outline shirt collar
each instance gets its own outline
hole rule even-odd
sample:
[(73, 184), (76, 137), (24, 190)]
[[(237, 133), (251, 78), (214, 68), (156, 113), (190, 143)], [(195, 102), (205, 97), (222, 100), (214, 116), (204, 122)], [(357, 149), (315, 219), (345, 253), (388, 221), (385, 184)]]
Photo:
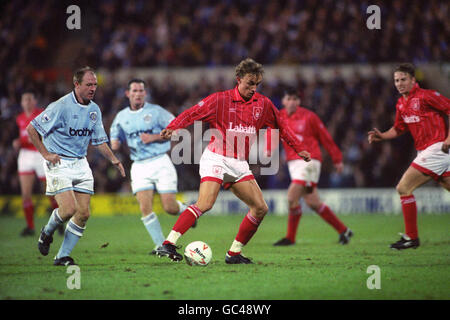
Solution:
[(72, 96), (73, 102), (84, 108), (88, 106), (92, 103), (92, 101), (91, 99), (87, 105), (86, 105), (79, 103), (79, 102), (76, 97), (75, 92), (76, 91), (72, 90)]
[(410, 98), (415, 94), (418, 89), (420, 89), (420, 88), (417, 82), (416, 82), (412, 89), (411, 90), (406, 98), (405, 99), (402, 95), (401, 98), (406, 102), (407, 100), (408, 102)]

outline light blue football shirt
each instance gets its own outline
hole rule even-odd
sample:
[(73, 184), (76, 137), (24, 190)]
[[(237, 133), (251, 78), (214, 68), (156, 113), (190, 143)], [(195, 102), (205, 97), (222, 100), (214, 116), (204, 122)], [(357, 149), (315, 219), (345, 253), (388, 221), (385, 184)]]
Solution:
[(89, 144), (98, 145), (109, 141), (103, 125), (101, 112), (97, 104), (91, 100), (88, 105), (81, 105), (76, 99), (73, 91), (58, 100), (48, 105), (46, 109), (31, 122), (34, 127), (43, 138), (43, 143), (49, 152), (72, 158), (81, 158), (86, 156)]
[(143, 107), (138, 110), (133, 110), (129, 107), (122, 109), (116, 116), (112, 124), (110, 131), (110, 136), (111, 140), (118, 140), (123, 143), (126, 142), (130, 150), (130, 156), (133, 161), (148, 159), (166, 153), (170, 148), (170, 141), (161, 141), (145, 144), (141, 141), (140, 137), (141, 133), (158, 134), (175, 118), (172, 114), (158, 105), (145, 102)]

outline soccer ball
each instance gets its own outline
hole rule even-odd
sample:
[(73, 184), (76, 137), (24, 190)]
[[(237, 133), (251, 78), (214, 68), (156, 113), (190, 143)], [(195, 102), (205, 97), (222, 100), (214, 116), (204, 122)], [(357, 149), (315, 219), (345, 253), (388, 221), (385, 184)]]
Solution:
[(205, 242), (199, 241), (194, 241), (187, 245), (184, 253), (185, 259), (188, 265), (193, 266), (204, 266), (208, 265), (211, 260), (212, 256), (212, 251), (210, 247)]

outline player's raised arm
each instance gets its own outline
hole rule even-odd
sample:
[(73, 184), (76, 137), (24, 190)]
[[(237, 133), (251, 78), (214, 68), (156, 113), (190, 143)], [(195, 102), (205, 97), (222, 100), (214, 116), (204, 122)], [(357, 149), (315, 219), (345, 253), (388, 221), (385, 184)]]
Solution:
[(294, 149), (297, 154), (307, 162), (311, 160), (311, 154), (307, 151), (303, 150), (303, 145), (301, 141), (297, 138), (292, 130), (288, 126), (283, 124), (279, 116), (279, 113), (275, 106), (268, 100), (269, 106), (269, 111), (268, 111), (265, 124), (270, 127), (275, 128), (280, 130), (280, 137), (290, 146)]
[(318, 139), (323, 146), (327, 151), (331, 157), (334, 165), (338, 173), (342, 171), (343, 164), (342, 163), (343, 156), (341, 151), (331, 136), (327, 129), (323, 123), (317, 115), (313, 114), (311, 118), (313, 122), (312, 125), (315, 129), (315, 133)]
[(176, 118), (172, 120), (166, 128), (161, 131), (160, 135), (166, 139), (170, 139), (171, 135), (172, 135), (174, 130), (185, 128), (194, 123), (194, 121), (202, 121), (209, 122), (214, 120), (216, 116), (216, 111), (218, 98), (217, 93), (215, 93), (202, 100), (195, 105), (179, 114)]
[(117, 158), (109, 147), (107, 143), (106, 142), (101, 144), (95, 145), (95, 146), (105, 158), (107, 158), (119, 171), (122, 177), (125, 177), (125, 171), (123, 166), (121, 162)]

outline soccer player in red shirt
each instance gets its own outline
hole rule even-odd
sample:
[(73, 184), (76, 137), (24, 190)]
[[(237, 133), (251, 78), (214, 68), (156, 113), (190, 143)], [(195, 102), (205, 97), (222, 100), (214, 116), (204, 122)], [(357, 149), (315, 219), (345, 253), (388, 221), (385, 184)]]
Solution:
[(343, 244), (347, 244), (353, 235), (352, 231), (344, 225), (331, 209), (324, 203), (320, 200), (317, 189), (317, 184), (319, 180), (322, 158), (319, 143), (323, 145), (330, 155), (332, 159), (337, 172), (339, 173), (343, 170), (342, 158), (342, 154), (322, 122), (314, 112), (300, 106), (300, 97), (294, 89), (288, 88), (285, 92), (282, 101), (283, 108), (280, 112), (280, 117), (293, 131), (311, 154), (312, 161), (306, 162), (298, 156), (296, 152), (283, 140), (283, 144), (286, 155), (291, 181), (287, 195), (289, 208), (287, 232), (286, 237), (273, 244), (276, 246), (286, 246), (295, 244), (295, 240), (298, 226), (302, 213), (302, 208), (299, 200), (303, 197), (307, 205), (317, 213), (339, 233), (339, 243)]
[(234, 194), (248, 206), (250, 210), (244, 218), (240, 226), (236, 237), (226, 255), (225, 262), (229, 264), (251, 264), (251, 260), (241, 254), (241, 250), (249, 241), (256, 232), (268, 209), (262, 193), (250, 169), (247, 161), (250, 148), (256, 138), (257, 132), (263, 127), (268, 126), (280, 130), (281, 137), (306, 161), (310, 160), (309, 152), (301, 150), (302, 144), (291, 130), (280, 121), (279, 112), (268, 98), (256, 92), (257, 86), (261, 83), (263, 76), (263, 67), (248, 57), (236, 67), (237, 86), (233, 89), (212, 94), (182, 113), (171, 122), (161, 133), (163, 137), (170, 138), (174, 130), (187, 127), (197, 120), (208, 122), (216, 131), (207, 147), (204, 151), (200, 160), (200, 170), (201, 182), (197, 202), (182, 212), (163, 245), (157, 249), (157, 256), (167, 256), (174, 261), (182, 260), (182, 255), (176, 252), (176, 242), (194, 223), (201, 215), (213, 207), (222, 184), (225, 188), (229, 187)]
[(401, 96), (398, 100), (396, 106), (396, 115), (394, 124), (389, 130), (382, 132), (375, 128), (367, 133), (369, 143), (393, 139), (409, 131), (414, 140), (417, 156), (403, 175), (396, 188), (400, 197), (405, 225), (405, 233), (398, 242), (391, 244), (390, 248), (399, 250), (419, 247), (420, 243), (418, 234), (417, 219), (417, 207), (413, 191), (425, 183), (433, 179), (437, 181), (446, 189), (450, 191), (450, 157), (449, 153), (450, 141), (449, 129), (446, 123), (446, 117), (450, 117), (450, 100), (434, 90), (421, 89), (415, 79), (415, 70), (413, 65), (406, 63), (397, 67), (394, 72), (394, 83)]
[[(31, 121), (44, 110), (37, 107), (37, 102), (33, 92), (24, 92), (21, 97), (21, 104), (23, 111), (16, 117), (16, 122), (19, 129), (19, 137), (13, 141), (13, 149), (19, 150), (18, 161), (18, 171), (21, 190), (23, 209), (27, 225), (20, 234), (23, 236), (31, 236), (35, 234), (34, 217), (34, 208), (32, 200), (32, 192), (36, 174), (42, 185), (44, 191), (46, 180), (44, 170), (44, 160), (38, 151), (30, 141), (26, 128)], [(57, 208), (57, 204), (53, 197), (49, 197), (51, 203), (52, 209)]]

